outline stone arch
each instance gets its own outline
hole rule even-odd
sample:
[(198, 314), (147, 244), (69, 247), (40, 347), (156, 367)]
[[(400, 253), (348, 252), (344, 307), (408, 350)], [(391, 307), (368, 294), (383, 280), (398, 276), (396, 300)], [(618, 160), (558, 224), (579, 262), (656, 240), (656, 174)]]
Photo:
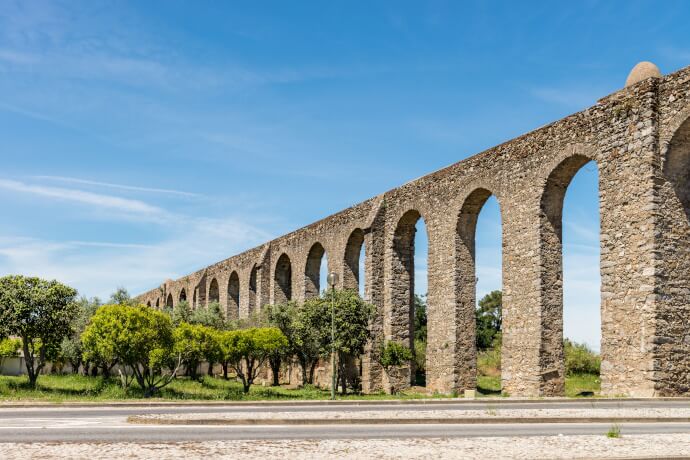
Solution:
[(360, 256), (363, 244), (364, 244), (364, 233), (362, 229), (356, 228), (350, 235), (346, 245), (344, 257), (343, 288), (358, 290), (360, 281)]
[(174, 305), (174, 302), (172, 293), (169, 293), (166, 300), (166, 308), (172, 309)]
[(248, 314), (250, 315), (257, 310), (257, 305), (259, 301), (258, 288), (259, 268), (255, 263), (250, 272), (249, 278), (248, 293)]
[(239, 319), (240, 293), (240, 280), (237, 272), (233, 271), (229, 277), (227, 291), (227, 300), (226, 317), (230, 320)]
[(321, 291), (320, 280), (320, 273), (322, 260), (326, 252), (322, 244), (316, 241), (309, 250), (305, 267), (304, 284), (304, 298), (306, 299), (319, 296)]
[(541, 297), (542, 313), (540, 325), (540, 345), (539, 359), (540, 371), (540, 393), (544, 395), (563, 395), (565, 390), (565, 372), (563, 340), (563, 208), (566, 191), (572, 180), (579, 170), (593, 159), (581, 152), (576, 152), (562, 160), (549, 174), (542, 192), (540, 202), (540, 233), (539, 238), (541, 277), (540, 293)]
[(275, 268), (274, 277), (274, 304), (282, 303), (292, 299), (292, 271), (290, 257), (284, 253), (278, 258)]
[(156, 301), (156, 309), (159, 309), (160, 307), (160, 298), (157, 298)]
[(150, 308), (152, 307), (151, 302), (152, 301), (148, 300), (146, 305), (148, 305), (146, 306)]
[(220, 300), (220, 294), (219, 289), (218, 282), (215, 277), (213, 278), (210, 283), (209, 287), (208, 300), (209, 303), (214, 302), (219, 302)]
[(180, 302), (185, 301), (187, 300), (187, 296), (185, 288), (182, 288), (179, 295), (179, 300)]
[(690, 118), (687, 118), (678, 128), (671, 139), (666, 150), (663, 167), (663, 172), (673, 189), (674, 193), (682, 207), (687, 220), (690, 220)]
[[(391, 285), (389, 289), (391, 300), (389, 315), (390, 326), (389, 339), (402, 343), (414, 353), (414, 310), (415, 300), (414, 269), (415, 242), (416, 226), (418, 221), (423, 218), (419, 211), (414, 209), (408, 211), (399, 219), (393, 236), (391, 274), (389, 278)], [(403, 373), (402, 378), (407, 380), (404, 384), (413, 384), (415, 376), (413, 361)], [(404, 382), (390, 382), (398, 385)]]
[(658, 395), (669, 396), (690, 393), (690, 330), (687, 326), (690, 322), (690, 114), (679, 124), (669, 141), (666, 150), (662, 152), (663, 176), (659, 189), (660, 224), (656, 227), (659, 255), (656, 269), (656, 314), (665, 320), (656, 323), (655, 336), (659, 338), (655, 341), (656, 390)]

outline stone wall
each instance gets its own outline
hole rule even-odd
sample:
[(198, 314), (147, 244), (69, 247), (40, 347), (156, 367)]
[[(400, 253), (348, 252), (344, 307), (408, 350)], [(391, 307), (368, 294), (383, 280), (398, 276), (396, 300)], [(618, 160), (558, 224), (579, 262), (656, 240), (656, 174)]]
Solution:
[(246, 316), (262, 305), (291, 298), (300, 301), (319, 292), (317, 268), (324, 253), (328, 255), (329, 270), (338, 272), (343, 287), (356, 287), (359, 281), (359, 254), (362, 243), (366, 247), (365, 295), (378, 309), (371, 327), (375, 337), (363, 359), (363, 386), (366, 391), (409, 385), (412, 372), (403, 372), (392, 383), (376, 363), (375, 354), (382, 340), (396, 340), (412, 344), (414, 228), (422, 218), (429, 237), (427, 387), (440, 392), (462, 391), (476, 386), (474, 241), (477, 217), (485, 201), (494, 194), (501, 208), (503, 247), (503, 317), (502, 382), (505, 393), (524, 396), (559, 395), (564, 392), (562, 258), (562, 209), (565, 192), (575, 173), (590, 160), (598, 165), (601, 235), (602, 390), (603, 394), (642, 396), (687, 394), (690, 390), (690, 184), (690, 67), (667, 76), (647, 78), (606, 97), (592, 107), (390, 191), (289, 234), (177, 280), (169, 280), (138, 298), (155, 307), (178, 302), (182, 289), (200, 305), (215, 295), (232, 315)]

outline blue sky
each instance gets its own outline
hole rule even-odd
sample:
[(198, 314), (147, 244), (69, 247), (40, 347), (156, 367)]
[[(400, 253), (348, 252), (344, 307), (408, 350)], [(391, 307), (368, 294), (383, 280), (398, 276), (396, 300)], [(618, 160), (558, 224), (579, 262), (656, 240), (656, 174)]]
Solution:
[[(98, 2), (19, 2), (0, 0), (0, 229), (0, 273), (25, 273), (60, 279), (77, 287), (84, 295), (105, 297), (119, 284), (137, 293), (226, 257), (586, 107), (621, 87), (631, 67), (640, 60), (652, 60), (666, 73), (690, 64), (687, 24), (690, 3), (682, 1), (652, 2), (627, 1), (535, 2)], [(598, 314), (596, 170), (581, 171), (566, 200), (566, 334), (598, 347)], [(500, 286), (500, 224), (495, 203), (482, 212), (478, 238), (479, 295)], [(420, 292), (426, 263), (418, 261)]]

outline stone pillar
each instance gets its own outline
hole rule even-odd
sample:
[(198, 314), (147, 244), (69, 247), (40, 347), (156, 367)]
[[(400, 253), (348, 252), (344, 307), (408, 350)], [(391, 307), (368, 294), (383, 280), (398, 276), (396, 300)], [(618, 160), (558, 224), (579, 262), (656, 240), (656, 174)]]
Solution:
[(366, 277), (365, 288), (365, 299), (376, 307), (375, 315), (370, 327), (372, 337), (366, 348), (362, 361), (362, 388), (364, 393), (371, 393), (383, 390), (384, 370), (378, 361), (379, 351), (384, 339), (384, 292), (385, 286), (384, 279), (384, 269), (385, 245), (384, 232), (385, 208), (379, 210), (370, 229), (366, 230), (364, 235), (365, 247), (365, 273)]
[(443, 393), (461, 392), (466, 389), (474, 390), (476, 386), (475, 319), (474, 287), (475, 281), (473, 257), (466, 261), (458, 256), (456, 222), (454, 211), (429, 217), (427, 225), (428, 235), (428, 282), (427, 317), (426, 386), (428, 390)]

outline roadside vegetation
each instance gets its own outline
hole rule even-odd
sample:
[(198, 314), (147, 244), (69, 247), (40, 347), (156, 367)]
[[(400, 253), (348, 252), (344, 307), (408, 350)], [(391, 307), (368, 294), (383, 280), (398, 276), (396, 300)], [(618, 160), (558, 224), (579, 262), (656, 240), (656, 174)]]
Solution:
[[(230, 400), (281, 399), (327, 399), (331, 391), (316, 387), (315, 369), (329, 360), (334, 348), (336, 359), (336, 380), (341, 397), (371, 399), (391, 398), (390, 394), (361, 395), (360, 358), (370, 338), (369, 326), (375, 308), (361, 299), (356, 291), (336, 290), (306, 301), (264, 306), (260, 312), (242, 320), (228, 321), (218, 301), (194, 308), (185, 301), (178, 302), (174, 308), (159, 310), (136, 304), (124, 289), (118, 289), (105, 304), (98, 299), (77, 298), (76, 290), (57, 282), (19, 276), (8, 276), (0, 279), (0, 361), (23, 353), (27, 375), (18, 377), (0, 376), (0, 400), (112, 400), (145, 398)], [(501, 291), (494, 291), (481, 300), (476, 311), (478, 388), (480, 395), (501, 395)], [(424, 392), (427, 336), (427, 315), (425, 297), (415, 296), (414, 349), (397, 342), (384, 342), (375, 355), (386, 373), (405, 372), (411, 362), (417, 385), (410, 389), (393, 389), (397, 398), (442, 397)], [(599, 390), (599, 357), (584, 345), (564, 340), (567, 396), (594, 396)], [(279, 385), (288, 365), (302, 375), (301, 387), (288, 389)], [(335, 340), (331, 340), (331, 314), (335, 305)], [(50, 363), (52, 375), (44, 374)]]

